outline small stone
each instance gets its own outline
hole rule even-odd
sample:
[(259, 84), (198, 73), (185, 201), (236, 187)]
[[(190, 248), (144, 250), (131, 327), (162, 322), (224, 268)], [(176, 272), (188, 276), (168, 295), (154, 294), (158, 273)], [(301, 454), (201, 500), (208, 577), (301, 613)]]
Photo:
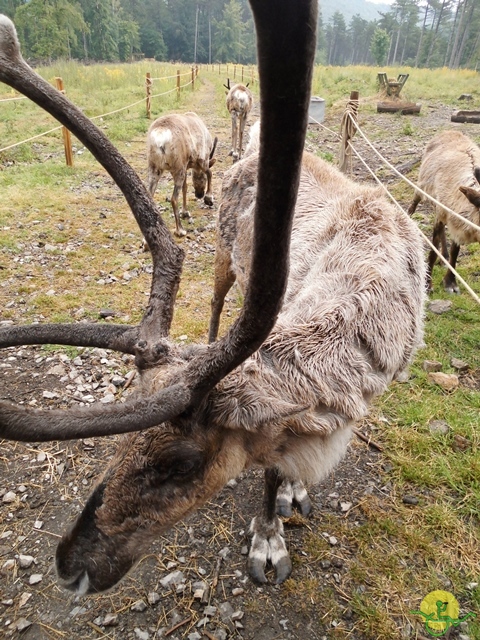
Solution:
[(450, 427), (445, 421), (441, 420), (432, 420), (429, 424), (429, 429), (432, 433), (436, 433), (444, 435), (448, 433), (450, 429)]
[(147, 605), (143, 599), (140, 599), (135, 602), (130, 608), (131, 611), (138, 612), (142, 612), (146, 610), (147, 609)]
[(423, 363), (423, 369), (428, 372), (437, 372), (441, 371), (442, 367), (442, 363), (437, 361), (433, 361), (425, 360)]
[(349, 511), (352, 507), (354, 505), (350, 502), (340, 502), (340, 507), (341, 511), (345, 513)]
[(466, 438), (458, 434), (455, 434), (454, 437), (452, 444), (452, 447), (455, 452), (463, 452), (470, 448), (471, 446), (471, 442)]
[(328, 541), (330, 545), (334, 546), (338, 544), (338, 541), (336, 537), (334, 536), (329, 536)]
[(418, 498), (414, 497), (416, 496), (405, 495), (404, 497), (403, 495), (402, 501), (404, 504), (413, 505), (417, 505), (419, 502)]
[(245, 545), (241, 547), (241, 555), (248, 555), (249, 552), (248, 547), (249, 546)]
[(222, 603), (219, 606), (219, 611), (222, 621), (225, 622), (231, 620), (234, 612), (234, 610), (231, 604), (227, 601)]
[(452, 306), (452, 302), (447, 300), (443, 300), (437, 299), (439, 300), (434, 300), (429, 302), (428, 306), (428, 310), (436, 314), (442, 314), (450, 310)]
[(210, 617), (214, 617), (217, 611), (217, 607), (210, 605), (204, 608), (204, 615)]
[(237, 588), (232, 589), (232, 595), (235, 597), (242, 595), (244, 593), (244, 589), (239, 587)]
[(470, 590), (476, 589), (476, 587), (478, 587), (479, 582), (469, 582), (471, 583), (467, 583), (466, 586), (467, 589)]
[(194, 599), (197, 600), (201, 600), (203, 597), (205, 590), (203, 589), (196, 589), (193, 594)]
[(5, 493), (2, 499), (2, 502), (5, 503), (11, 503), (15, 502), (16, 498), (16, 496), (15, 492), (11, 491), (10, 491), (6, 493)]
[(150, 636), (150, 634), (146, 631), (143, 630), (139, 628), (136, 628), (135, 627), (134, 632), (136, 636), (139, 640), (149, 640)]
[(15, 626), (17, 631), (21, 632), (23, 631), (32, 625), (32, 622), (31, 622), (25, 618), (20, 618), (20, 619), (16, 621)]
[(36, 457), (37, 462), (44, 462), (46, 459), (46, 453), (42, 451), (40, 451), (37, 455), (37, 459)]
[(29, 584), (32, 585), (38, 584), (38, 583), (42, 581), (43, 577), (43, 574), (32, 574), (29, 579)]
[(102, 309), (99, 311), (99, 315), (100, 317), (106, 319), (104, 318), (114, 317), (116, 314), (116, 312), (110, 309)]
[(199, 620), (197, 624), (196, 623), (197, 628), (205, 627), (210, 622), (210, 618), (206, 617), (205, 617), (200, 620)]
[(160, 595), (156, 592), (150, 592), (149, 594), (148, 592), (147, 599), (148, 603), (153, 606), (154, 605), (159, 602), (160, 598)]
[(18, 491), (21, 493), (25, 493), (27, 491), (27, 487), (23, 484), (18, 487)]
[(214, 637), (218, 639), (216, 640), (227, 640), (227, 631), (223, 628), (217, 628), (213, 633)]
[(43, 527), (43, 521), (37, 520), (34, 523), (33, 528), (39, 530)]
[(103, 626), (107, 627), (111, 627), (119, 625), (118, 624), (118, 616), (117, 614), (107, 613), (104, 618), (103, 621)]
[(202, 636), (197, 632), (195, 631), (187, 636), (188, 638), (188, 640), (201, 640)]
[(19, 608), (21, 608), (24, 606), (25, 606), (32, 596), (32, 594), (27, 592), (23, 592), (19, 600)]
[(236, 479), (232, 479), (228, 481), (226, 485), (229, 488), (234, 488), (236, 487), (238, 483)]
[(464, 362), (464, 361), (454, 357), (452, 357), (450, 363), (453, 368), (460, 372), (466, 372), (469, 368), (469, 367), (468, 363)]
[(33, 556), (20, 554), (18, 558), (19, 565), (22, 569), (26, 569), (30, 567), (34, 561), (34, 557)]
[(238, 610), (233, 613), (231, 618), (233, 621), (240, 620), (244, 617), (244, 612), (240, 610)]
[(184, 573), (180, 571), (176, 571), (167, 575), (167, 576), (160, 580), (160, 584), (165, 588), (171, 585), (177, 585), (185, 581)]
[(331, 568), (331, 562), (328, 560), (321, 560), (320, 562), (320, 566), (322, 570), (327, 570)]
[(43, 391), (42, 396), (46, 399), (53, 399), (58, 397), (58, 394), (54, 392), (49, 391), (45, 390), (47, 391)]
[(230, 548), (228, 547), (223, 547), (218, 554), (222, 559), (226, 559), (226, 558), (230, 552)]
[(10, 570), (14, 568), (15, 566), (15, 560), (13, 559), (7, 559), (2, 566), (2, 569)]
[(446, 391), (454, 391), (459, 385), (459, 380), (457, 375), (453, 374), (447, 374), (439, 372), (428, 373), (428, 380), (439, 386)]

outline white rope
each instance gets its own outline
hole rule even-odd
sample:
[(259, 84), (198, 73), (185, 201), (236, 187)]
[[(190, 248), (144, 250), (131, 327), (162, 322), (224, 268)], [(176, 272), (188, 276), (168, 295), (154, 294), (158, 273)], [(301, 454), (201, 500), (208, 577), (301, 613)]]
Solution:
[(182, 77), (187, 75), (191, 75), (191, 71), (187, 71), (189, 72), (182, 73), (177, 75), (177, 74), (169, 76), (161, 77), (154, 77), (148, 79), (153, 80), (164, 80), (171, 79), (179, 77)]
[(309, 116), (309, 119), (314, 122), (313, 123), (318, 125), (327, 131), (332, 134), (338, 139), (340, 139), (340, 135), (336, 132), (331, 129), (330, 129), (322, 123), (318, 121), (314, 118), (311, 116)]
[[(404, 181), (436, 205), (441, 207), (442, 209), (476, 230), (480, 232), (480, 227), (463, 216), (450, 209), (424, 191), (398, 171), (389, 161), (385, 159), (382, 155), (371, 143), (356, 122), (352, 119), (360, 135), (381, 160), (398, 176)], [(351, 117), (351, 114), (347, 114)]]
[(24, 100), (28, 98), (25, 96), (19, 96), (21, 97), (17, 97), (2, 99), (0, 99), (0, 102), (15, 101), (20, 100)]
[[(459, 274), (449, 263), (433, 244), (422, 231), (418, 229), (420, 234), (423, 236), (424, 240), (436, 254), (440, 259), (461, 283), (476, 302), (480, 305), (480, 298)], [(392, 201), (405, 216), (409, 217), (407, 212), (403, 208), (389, 191), (387, 187), (380, 180), (362, 157), (353, 146), (350, 141), (348, 144), (353, 152), (366, 168)]]
[(2, 152), (21, 145), (49, 134), (62, 128), (62, 126), (58, 126), (50, 130), (40, 134), (38, 134), (20, 142), (10, 145), (1, 149), (0, 148), (0, 153)]

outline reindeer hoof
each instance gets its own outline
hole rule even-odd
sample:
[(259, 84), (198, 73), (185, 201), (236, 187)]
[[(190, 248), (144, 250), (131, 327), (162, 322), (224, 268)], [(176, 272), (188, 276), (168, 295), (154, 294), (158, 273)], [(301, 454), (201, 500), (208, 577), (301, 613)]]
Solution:
[(213, 206), (213, 198), (210, 196), (205, 195), (204, 199), (204, 203), (208, 206)]
[(457, 284), (455, 283), (444, 283), (444, 288), (447, 293), (455, 294), (459, 294), (460, 290)]
[(292, 564), (285, 543), (283, 535), (283, 526), (279, 518), (275, 518), (273, 522), (269, 523), (265, 523), (261, 518), (253, 518), (250, 530), (254, 533), (248, 559), (247, 568), (249, 574), (253, 580), (259, 583), (266, 583), (265, 568), (269, 560), (275, 569), (276, 577), (275, 583), (279, 584), (283, 582), (290, 576), (292, 569)]
[(182, 228), (179, 228), (175, 230), (175, 235), (178, 237), (182, 237), (186, 236), (187, 232), (186, 230)]
[(282, 484), (278, 492), (276, 506), (277, 514), (287, 518), (291, 517), (293, 512), (292, 505), (295, 504), (298, 508), (302, 516), (306, 517), (310, 513), (312, 506), (307, 492), (302, 482), (298, 481), (291, 482), (286, 480)]

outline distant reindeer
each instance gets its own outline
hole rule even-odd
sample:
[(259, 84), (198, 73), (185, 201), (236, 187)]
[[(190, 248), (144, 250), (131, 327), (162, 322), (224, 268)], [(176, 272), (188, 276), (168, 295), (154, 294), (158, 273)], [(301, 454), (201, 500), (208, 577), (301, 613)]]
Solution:
[[(480, 242), (480, 232), (469, 225), (468, 221), (480, 226), (480, 149), (470, 138), (456, 130), (445, 130), (434, 137), (427, 145), (424, 152), (418, 178), (418, 186), (428, 194), (453, 211), (463, 216), (467, 222), (463, 221), (436, 204), (432, 243), (438, 249), (441, 243), (443, 256), (449, 259), (450, 267), (455, 268), (461, 244)], [(445, 290), (451, 293), (458, 293), (459, 289), (453, 272), (448, 269), (443, 281)], [(433, 248), (428, 256), (427, 284), (430, 291), (432, 290), (432, 269), (438, 257)], [(408, 211), (409, 215), (413, 214), (423, 197), (420, 193), (416, 193)], [(452, 239), (449, 256), (445, 235), (446, 226)]]
[(251, 92), (248, 88), (249, 84), (239, 84), (230, 85), (230, 79), (227, 79), (227, 84), (223, 86), (227, 89), (226, 106), (231, 116), (232, 124), (232, 148), (229, 155), (233, 156), (233, 163), (242, 157), (243, 134), (248, 117), (253, 105), (253, 97)]
[(316, 0), (251, 0), (257, 31), (259, 69), (262, 89), (262, 127), (259, 152), (234, 165), (226, 176), (219, 219), (219, 243), (215, 269), (215, 291), (218, 298), (222, 259), (245, 292), (243, 311), (224, 337), (210, 345), (178, 346), (168, 339), (183, 257), (140, 179), (111, 143), (69, 100), (35, 74), (21, 58), (14, 27), (8, 18), (0, 17), (0, 79), (30, 97), (60, 120), (96, 156), (121, 188), (151, 250), (153, 265), (151, 296), (139, 326), (87, 323), (1, 327), (0, 347), (48, 343), (107, 348), (134, 355), (140, 375), (140, 390), (124, 403), (45, 411), (0, 400), (0, 437), (21, 441), (81, 438), (116, 433), (137, 432), (124, 437), (79, 517), (57, 546), (56, 563), (60, 584), (80, 594), (110, 589), (132, 568), (157, 536), (200, 506), (243, 469), (256, 465), (265, 469), (265, 511), (251, 524), (254, 535), (248, 569), (256, 581), (265, 582), (264, 564), (270, 559), (281, 583), (292, 571), (275, 508), (277, 492), (285, 480), (293, 481), (292, 496), (307, 507), (300, 481), (316, 481), (330, 471), (345, 452), (354, 421), (365, 414), (372, 399), (407, 365), (422, 336), (422, 311), (425, 275), (421, 243), (415, 224), (388, 204), (377, 189), (357, 185), (320, 160), (303, 154), (315, 48)]
[[(212, 177), (211, 168), (216, 161), (213, 157), (217, 142), (216, 136), (213, 141), (207, 128), (199, 116), (191, 111), (184, 114), (172, 114), (160, 117), (153, 122), (148, 131), (147, 138), (148, 173), (147, 181), (149, 193), (153, 196), (159, 181), (164, 171), (169, 170), (173, 177), (174, 187), (171, 202), (176, 224), (175, 235), (184, 236), (186, 232), (181, 223), (180, 216), (189, 218), (186, 202), (187, 182), (187, 170), (192, 168), (192, 177), (196, 198), (204, 198), (204, 202), (209, 206), (213, 206), (213, 199), (211, 187)], [(183, 195), (183, 208), (179, 215), (178, 206), (178, 196), (181, 188)]]

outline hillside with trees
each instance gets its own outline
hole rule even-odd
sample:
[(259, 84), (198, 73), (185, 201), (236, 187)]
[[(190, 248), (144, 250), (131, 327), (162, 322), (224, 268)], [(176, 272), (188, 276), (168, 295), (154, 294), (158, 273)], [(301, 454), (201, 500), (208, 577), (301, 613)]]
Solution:
[[(36, 61), (46, 62), (60, 58), (75, 59), (83, 61), (128, 61), (144, 57), (162, 60), (203, 63), (228, 62), (250, 64), (256, 61), (254, 26), (247, 0), (68, 0), (0, 0), (0, 10), (15, 21), (25, 56)], [(358, 5), (363, 14), (342, 12), (343, 3), (320, 0), (320, 10), (325, 6), (325, 19), (321, 10), (319, 18), (317, 62), (330, 65), (365, 64), (424, 67), (478, 68), (480, 61), (480, 0), (397, 0), (391, 5), (376, 5), (361, 0), (345, 3), (351, 12)], [(368, 19), (363, 12), (365, 4), (377, 17)], [(274, 29), (275, 16), (271, 16)]]

